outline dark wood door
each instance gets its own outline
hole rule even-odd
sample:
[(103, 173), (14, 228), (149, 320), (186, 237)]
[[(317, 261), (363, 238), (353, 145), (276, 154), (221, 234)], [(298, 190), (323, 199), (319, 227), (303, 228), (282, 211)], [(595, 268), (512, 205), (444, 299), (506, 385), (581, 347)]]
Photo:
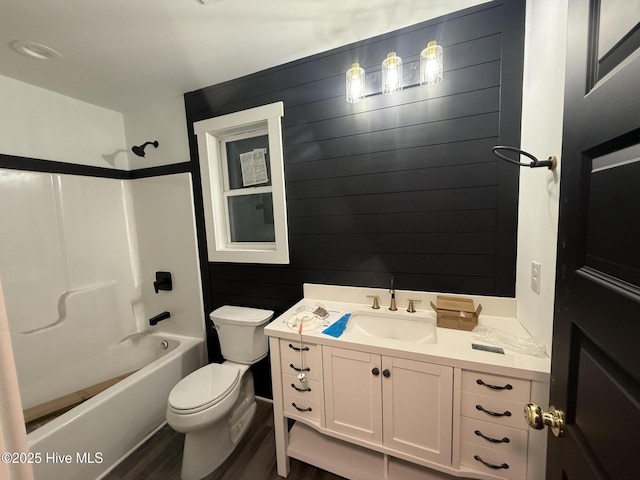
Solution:
[(549, 480), (629, 479), (640, 478), (637, 453), (640, 446), (640, 54), (640, 2), (636, 0), (569, 0), (569, 13), (561, 183), (558, 258), (552, 363), (551, 405), (566, 414), (564, 434), (558, 438), (549, 432), (547, 476)]

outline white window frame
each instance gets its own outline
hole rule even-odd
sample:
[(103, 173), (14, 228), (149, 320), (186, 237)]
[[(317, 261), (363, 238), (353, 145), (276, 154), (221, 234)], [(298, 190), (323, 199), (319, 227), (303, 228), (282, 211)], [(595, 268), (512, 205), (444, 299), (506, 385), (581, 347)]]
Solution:
[[(267, 105), (204, 120), (194, 123), (194, 131), (197, 137), (203, 195), (208, 256), (210, 261), (249, 263), (262, 263), (289, 264), (288, 233), (286, 211), (286, 198), (284, 185), (284, 165), (282, 147), (281, 118), (284, 114), (284, 107), (282, 101)], [(265, 193), (272, 193), (275, 242), (231, 242), (229, 216), (227, 201), (228, 196)], [(226, 142), (268, 134), (268, 148), (271, 186), (246, 187), (241, 189), (229, 190), (228, 170), (226, 163)]]

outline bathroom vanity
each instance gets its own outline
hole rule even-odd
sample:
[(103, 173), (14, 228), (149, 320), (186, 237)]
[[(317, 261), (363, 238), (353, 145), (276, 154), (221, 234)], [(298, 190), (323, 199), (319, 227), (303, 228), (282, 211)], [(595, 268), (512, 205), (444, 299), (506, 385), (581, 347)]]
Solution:
[[(435, 311), (421, 309), (407, 313), (408, 298), (422, 307), (437, 295), (424, 292), (397, 292), (398, 311), (390, 312), (386, 290), (351, 287), (305, 285), (305, 298), (266, 327), (270, 343), (278, 474), (288, 476), (290, 456), (351, 479), (445, 480), (457, 477), (485, 479), (542, 480), (544, 476), (547, 434), (529, 429), (522, 412), (528, 402), (544, 403), (548, 400), (550, 359), (511, 352), (505, 349), (503, 354), (473, 349), (472, 332), (436, 327)], [(472, 297), (484, 307), (479, 323), (524, 339), (528, 334), (515, 318), (515, 300), (490, 297)], [(313, 309), (322, 305), (329, 313), (327, 320), (308, 323), (299, 331), (300, 312)], [(343, 317), (346, 312), (351, 314), (346, 330), (338, 337), (321, 333), (327, 326)], [(379, 297), (380, 309), (372, 309), (371, 295)]]

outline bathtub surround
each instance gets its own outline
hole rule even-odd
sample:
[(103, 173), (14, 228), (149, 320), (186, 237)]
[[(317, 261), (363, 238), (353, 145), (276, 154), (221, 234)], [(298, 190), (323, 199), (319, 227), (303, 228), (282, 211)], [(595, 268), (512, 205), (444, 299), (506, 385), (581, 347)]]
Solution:
[[(142, 302), (147, 308), (148, 318), (163, 311), (171, 311), (172, 318), (159, 323), (154, 329), (173, 334), (204, 338), (205, 326), (205, 318), (202, 300), (194, 217), (193, 210), (193, 196), (190, 173), (183, 173), (178, 175), (164, 175), (137, 179), (133, 181), (132, 193), (135, 217), (138, 223), (137, 232), (139, 251), (140, 271), (146, 285), (142, 290)], [(170, 271), (172, 276), (172, 291), (161, 290), (156, 294), (153, 286), (156, 271)]]
[[(169, 173), (183, 166), (169, 166), (123, 175), (115, 170), (22, 158), (21, 164), (60, 170), (65, 174), (0, 168), (0, 216), (5, 227), (0, 255), (0, 271), (8, 276), (12, 296), (8, 301), (23, 408), (27, 408), (145, 365), (151, 359), (137, 346), (155, 340), (158, 347), (163, 338), (143, 334), (150, 331), (148, 318), (164, 310), (172, 310), (172, 317), (152, 328), (159, 334), (171, 332), (185, 345), (194, 345), (176, 356), (171, 365), (154, 374), (156, 367), (147, 367), (27, 435), (31, 452), (102, 453), (101, 462), (65, 465), (41, 464), (36, 467), (38, 478), (96, 478), (114, 466), (165, 422), (166, 399), (170, 390), (181, 378), (205, 362), (204, 333), (190, 175), (186, 173), (144, 177), (160, 172)], [(156, 270), (172, 271), (172, 291), (154, 292)], [(0, 166), (15, 163), (17, 157), (0, 154)], [(132, 359), (138, 366), (120, 364)], [(121, 422), (113, 421), (127, 411)], [(98, 170), (101, 176), (86, 176)], [(115, 351), (116, 359), (107, 357)], [(90, 438), (83, 434), (92, 431)]]
[[(2, 204), (0, 215), (7, 228), (0, 255), (0, 267), (4, 276), (16, 361), (21, 383), (23, 407), (28, 408), (107, 379), (111, 374), (105, 370), (88, 383), (69, 373), (75, 358), (89, 358), (126, 337), (149, 328), (147, 319), (165, 310), (173, 311), (173, 318), (154, 328), (168, 332), (202, 338), (204, 330), (194, 231), (193, 216), (188, 214), (192, 200), (189, 174), (145, 178), (134, 181), (3, 169), (0, 173)], [(154, 271), (159, 268), (173, 269), (176, 279), (174, 291), (154, 294)], [(166, 230), (166, 223), (171, 222), (177, 228)]]
[[(4, 276), (11, 329), (18, 337), (15, 341), (34, 353), (34, 358), (14, 347), (19, 367), (31, 373), (20, 381), (25, 391), (38, 378), (47, 379), (49, 371), (59, 377), (62, 356), (50, 362), (54, 344), (63, 345), (69, 351), (96, 348), (148, 328), (148, 318), (168, 309), (174, 316), (154, 329), (202, 338), (204, 327), (202, 300), (195, 238), (189, 165), (175, 137), (168, 135), (170, 119), (152, 125), (165, 154), (175, 155), (171, 161), (148, 157), (138, 170), (127, 171), (127, 144), (124, 128), (125, 122), (130, 117), (0, 76), (3, 134), (0, 138), (0, 195), (4, 199), (0, 214), (7, 226), (0, 251), (0, 274)], [(154, 271), (171, 270), (175, 277), (175, 290), (155, 295), (153, 287)], [(177, 117), (177, 135), (184, 137), (184, 114), (175, 113), (175, 100), (154, 108)], [(25, 409), (44, 400), (45, 392), (23, 397)], [(149, 137), (145, 128), (131, 131)], [(82, 325), (84, 334), (71, 328)]]
[[(169, 127), (159, 131), (158, 140), (173, 157), (157, 163), (148, 151), (145, 165), (127, 172), (127, 144), (124, 138), (122, 115), (0, 76), (0, 121), (3, 133), (0, 139), (0, 215), (3, 221), (3, 236), (0, 251), (0, 272), (12, 293), (7, 299), (12, 334), (23, 348), (14, 350), (23, 391), (23, 409), (55, 396), (95, 384), (100, 379), (114, 375), (117, 362), (106, 360), (99, 355), (151, 337), (137, 333), (151, 330), (147, 318), (168, 309), (173, 315), (153, 328), (157, 333), (168, 332), (200, 339), (200, 344), (188, 358), (176, 359), (172, 375), (164, 374), (146, 383), (137, 383), (135, 374), (27, 436), (32, 451), (84, 451), (82, 446), (104, 454), (102, 464), (89, 466), (90, 473), (57, 470), (53, 473), (38, 473), (38, 478), (93, 478), (106, 471), (163, 423), (168, 392), (179, 379), (204, 362), (204, 324), (189, 167), (174, 138), (164, 136)], [(155, 271), (172, 271), (173, 291), (154, 294)], [(91, 357), (97, 364), (81, 373), (73, 365), (89, 365)], [(177, 116), (184, 144), (184, 113)], [(134, 349), (128, 355), (142, 361), (145, 355)], [(129, 397), (113, 393), (124, 384)], [(119, 431), (98, 432), (116, 425)], [(127, 411), (121, 422), (113, 421)]]

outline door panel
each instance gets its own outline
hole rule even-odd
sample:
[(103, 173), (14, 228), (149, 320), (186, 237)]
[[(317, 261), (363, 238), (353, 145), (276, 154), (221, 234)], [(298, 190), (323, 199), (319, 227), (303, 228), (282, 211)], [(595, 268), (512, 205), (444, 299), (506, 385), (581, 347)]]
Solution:
[(380, 356), (368, 353), (331, 347), (324, 347), (323, 352), (325, 395), (326, 425), (328, 429), (378, 443), (382, 443), (382, 402), (380, 378), (381, 364)]
[(579, 401), (575, 404), (575, 421), (576, 427), (584, 437), (584, 442), (591, 447), (598, 462), (612, 478), (625, 478), (629, 461), (634, 457), (637, 446), (636, 442), (630, 441), (640, 433), (640, 415), (638, 415), (638, 405), (633, 403), (633, 393), (628, 390), (634, 388), (634, 382), (629, 380), (624, 372), (603, 355), (601, 351), (587, 340), (582, 338), (579, 355), (579, 368), (576, 383), (576, 397)]
[(423, 459), (434, 461), (444, 465), (450, 464), (451, 458), (452, 414), (453, 368), (405, 359), (383, 356), (383, 377), (382, 381), (383, 403), (383, 439), (385, 445), (407, 452)]
[(632, 448), (638, 445), (640, 422), (640, 256), (640, 161), (640, 65), (638, 24), (640, 12), (635, 3), (618, 0), (577, 0), (569, 2), (565, 95), (556, 295), (552, 360), (551, 404), (565, 412), (566, 424), (562, 437), (549, 436), (547, 478), (551, 480), (616, 479), (636, 478), (637, 470)]

